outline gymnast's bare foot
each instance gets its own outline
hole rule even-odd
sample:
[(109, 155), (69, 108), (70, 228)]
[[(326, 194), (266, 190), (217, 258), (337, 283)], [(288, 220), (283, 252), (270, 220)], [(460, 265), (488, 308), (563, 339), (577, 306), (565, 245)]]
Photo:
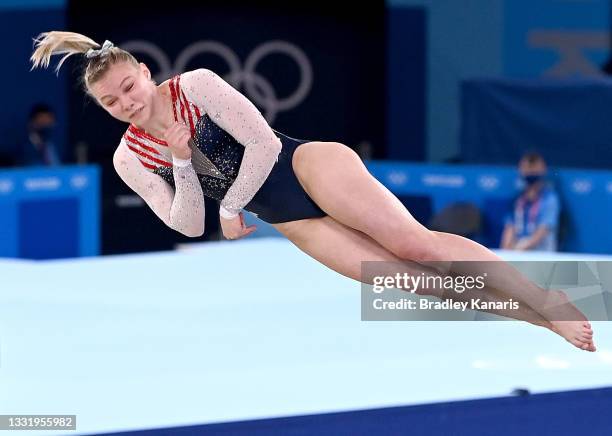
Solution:
[(596, 348), (592, 339), (593, 335), (589, 322), (575, 321), (551, 321), (552, 326), (551, 330), (564, 338), (573, 345), (583, 350), (594, 352)]
[(593, 341), (593, 332), (591, 325), (583, 314), (569, 300), (564, 292), (560, 291), (550, 291), (550, 296), (547, 300), (545, 311), (545, 315), (549, 320), (551, 324), (551, 330), (559, 335), (578, 348), (588, 351), (595, 352), (596, 348)]

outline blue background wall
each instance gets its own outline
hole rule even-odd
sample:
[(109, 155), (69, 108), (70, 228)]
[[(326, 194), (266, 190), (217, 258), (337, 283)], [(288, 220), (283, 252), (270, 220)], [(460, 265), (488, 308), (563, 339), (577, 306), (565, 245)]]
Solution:
[[(391, 149), (400, 148), (399, 141), (404, 141), (404, 147), (411, 148), (421, 140), (425, 145), (425, 152), (410, 150), (405, 152), (405, 158), (416, 160), (444, 161), (459, 154), (460, 105), (460, 81), (467, 78), (505, 75), (509, 77), (540, 77), (559, 61), (556, 51), (535, 47), (529, 41), (529, 35), (536, 30), (551, 30), (607, 33), (610, 19), (609, 0), (578, 0), (570, 2), (559, 0), (386, 0), (391, 12), (409, 8), (424, 14), (424, 41), (426, 66), (424, 72), (424, 97), (401, 89), (389, 89), (388, 108), (395, 109), (403, 104), (408, 112), (408, 126), (401, 123), (402, 113), (390, 114), (389, 119), (400, 118), (388, 124), (389, 142)], [(18, 129), (25, 124), (25, 114), (33, 103), (41, 100), (53, 103), (62, 118), (65, 113), (65, 100), (57, 81), (66, 80), (64, 75), (57, 78), (45, 72), (27, 73), (29, 67), (24, 52), (28, 53), (31, 48), (30, 39), (39, 32), (52, 28), (61, 28), (65, 25), (64, 0), (2, 0), (0, 4), (0, 44), (6, 59), (10, 59), (17, 67), (0, 71), (2, 82), (20, 85), (6, 87), (7, 99), (11, 104), (0, 107), (0, 152), (15, 146), (19, 138)], [(401, 50), (411, 50), (403, 65), (420, 60), (414, 53), (413, 29), (405, 29), (408, 36), (395, 46)], [(608, 56), (609, 48), (590, 49), (585, 54), (592, 63), (601, 64)], [(418, 119), (418, 109), (423, 110), (423, 120)], [(399, 52), (391, 55), (401, 59), (403, 53)], [(400, 83), (401, 77), (395, 77), (395, 84)], [(65, 132), (60, 132), (60, 140), (65, 138)], [(409, 72), (408, 77), (414, 77), (414, 72)]]
[[(597, 43), (581, 52), (594, 66), (600, 66), (606, 61), (609, 51), (610, 0), (579, 0), (575, 1), (559, 0), (505, 0), (503, 12), (503, 44), (500, 48), (503, 52), (503, 74), (513, 78), (531, 78), (549, 75), (549, 69), (560, 61), (559, 51), (542, 47), (534, 40), (538, 33), (547, 32), (557, 32), (567, 37), (584, 37), (591, 38), (595, 36), (604, 40), (604, 44)], [(573, 75), (579, 76), (576, 71)]]
[(460, 122), (459, 111), (459, 85), (462, 78), (478, 75), (498, 75), (502, 69), (502, 27), (503, 0), (390, 0), (387, 5), (394, 8), (424, 7), (427, 14), (427, 59), (426, 158), (433, 161), (440, 161), (453, 157), (459, 153), (458, 140)]
[[(463, 79), (503, 75), (514, 78), (531, 78), (540, 77), (558, 61), (558, 55), (553, 51), (535, 47), (529, 42), (530, 31), (539, 30), (549, 30), (608, 34), (610, 15), (610, 0), (460, 0), (388, 0), (387, 4), (394, 8), (424, 7), (427, 15), (427, 60), (426, 137), (427, 159), (433, 161), (443, 161), (459, 155), (460, 105), (460, 84)], [(609, 47), (588, 50), (587, 55), (593, 63), (601, 63), (608, 57)]]
[(28, 115), (32, 106), (37, 103), (47, 103), (57, 111), (58, 127), (56, 142), (65, 145), (67, 134), (67, 88), (66, 75), (57, 77), (48, 71), (30, 71), (29, 57), (32, 51), (32, 39), (44, 31), (65, 28), (65, 17), (64, 2), (56, 0), (40, 1), (5, 1), (0, 2), (0, 47), (5, 67), (0, 69), (0, 81), (3, 85), (3, 103), (0, 107), (0, 154), (12, 154), (24, 139)]

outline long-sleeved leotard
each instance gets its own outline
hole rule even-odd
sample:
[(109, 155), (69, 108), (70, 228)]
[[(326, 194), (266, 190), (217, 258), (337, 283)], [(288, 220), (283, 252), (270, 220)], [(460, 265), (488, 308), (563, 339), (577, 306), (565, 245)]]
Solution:
[(125, 183), (144, 200), (147, 204), (164, 223), (171, 228), (181, 233), (192, 237), (201, 236), (204, 231), (205, 212), (204, 207), (204, 197), (200, 183), (191, 163), (181, 163), (173, 167), (173, 175), (175, 180), (174, 188), (156, 174), (147, 170), (138, 160), (135, 154), (123, 144), (118, 147), (114, 155), (113, 161), (115, 169)]
[(188, 100), (202, 107), (215, 124), (230, 135), (245, 148), (237, 177), (221, 202), (220, 214), (225, 217), (232, 217), (237, 215), (240, 210), (246, 206), (263, 184), (270, 173), (282, 148), (282, 143), (262, 115), (250, 101), (212, 71), (203, 69), (199, 69), (182, 75), (182, 87)]
[[(270, 222), (280, 222), (325, 215), (306, 194), (297, 180), (291, 166), (291, 158), (296, 147), (305, 141), (295, 140), (273, 130), (251, 102), (212, 71), (201, 69), (178, 75), (170, 81), (175, 119), (186, 123), (190, 127), (196, 146), (192, 154), (193, 164), (173, 159), (166, 143), (147, 134), (133, 125), (128, 128), (115, 154), (115, 168), (124, 181), (139, 194), (163, 221), (172, 228), (189, 235), (201, 234), (204, 215), (202, 195), (206, 195), (221, 201), (220, 214), (227, 218), (235, 216), (242, 208), (260, 214), (261, 218)], [(279, 208), (291, 207), (293, 202), (293, 211), (280, 213)], [(197, 190), (197, 180), (202, 189)]]

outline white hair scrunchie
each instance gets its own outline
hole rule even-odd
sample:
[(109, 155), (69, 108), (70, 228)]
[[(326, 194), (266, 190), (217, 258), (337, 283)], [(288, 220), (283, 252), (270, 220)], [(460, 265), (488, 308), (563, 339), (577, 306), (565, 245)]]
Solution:
[(101, 48), (97, 50), (90, 48), (85, 54), (86, 58), (89, 59), (107, 54), (112, 47), (114, 47), (114, 45), (111, 41), (107, 40), (103, 43), (103, 44)]

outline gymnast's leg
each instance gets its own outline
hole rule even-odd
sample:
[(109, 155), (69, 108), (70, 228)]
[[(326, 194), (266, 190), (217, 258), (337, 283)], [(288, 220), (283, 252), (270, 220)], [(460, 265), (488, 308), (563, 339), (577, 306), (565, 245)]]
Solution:
[(446, 264), (456, 273), (478, 275), (478, 264), (458, 261), (486, 261), (487, 286), (496, 289), (515, 300), (526, 302), (534, 310), (551, 322), (553, 330), (575, 346), (582, 348), (588, 342), (588, 350), (595, 351), (591, 340), (586, 341), (592, 334), (591, 326), (581, 312), (567, 301), (563, 293), (541, 289), (488, 249), (468, 239), (455, 235), (430, 231), (415, 220), (399, 200), (369, 173), (357, 155), (349, 148), (339, 143), (321, 142), (312, 142), (300, 145), (293, 156), (293, 167), (298, 179), (306, 191), (321, 208), (337, 221), (369, 236), (380, 245), (399, 258), (426, 264), (434, 262), (438, 268)]
[[(365, 234), (340, 223), (330, 217), (324, 217), (274, 225), (278, 230), (304, 252), (335, 271), (350, 278), (367, 283), (372, 284), (372, 277), (362, 277), (361, 261), (376, 261), (385, 262), (390, 271), (377, 271), (377, 274), (383, 274), (392, 275), (405, 272), (414, 276), (418, 276), (422, 273), (429, 275), (438, 275), (436, 271), (414, 262), (402, 260), (381, 246)], [(529, 322), (536, 325), (551, 328), (551, 324), (527, 305), (519, 302), (519, 310), (488, 310), (487, 312)], [(484, 301), (503, 301), (490, 290), (479, 290), (470, 291), (470, 298), (466, 294), (452, 293), (452, 299), (458, 301), (469, 301), (473, 298), (480, 298)], [(442, 299), (448, 299), (450, 294), (443, 289), (420, 289), (415, 293), (423, 295), (432, 295)]]

